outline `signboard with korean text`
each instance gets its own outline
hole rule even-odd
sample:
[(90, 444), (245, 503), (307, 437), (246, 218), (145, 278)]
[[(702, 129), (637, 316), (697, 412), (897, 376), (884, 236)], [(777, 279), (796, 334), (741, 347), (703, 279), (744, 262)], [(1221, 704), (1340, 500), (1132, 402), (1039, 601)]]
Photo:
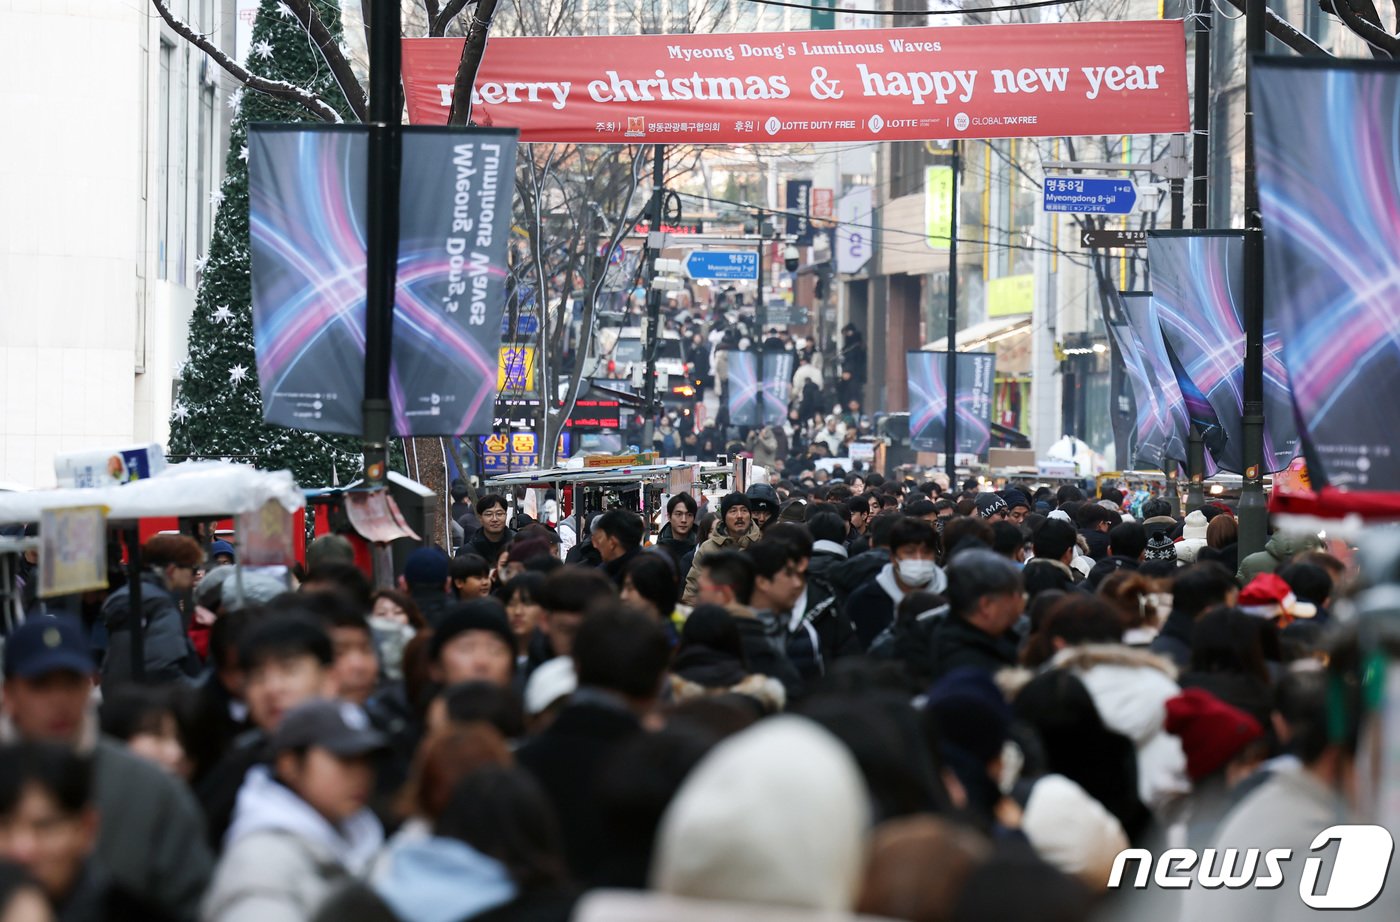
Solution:
[(39, 581), (38, 596), (45, 598), (107, 588), (106, 519), (107, 507), (98, 505), (43, 510), (40, 519)]

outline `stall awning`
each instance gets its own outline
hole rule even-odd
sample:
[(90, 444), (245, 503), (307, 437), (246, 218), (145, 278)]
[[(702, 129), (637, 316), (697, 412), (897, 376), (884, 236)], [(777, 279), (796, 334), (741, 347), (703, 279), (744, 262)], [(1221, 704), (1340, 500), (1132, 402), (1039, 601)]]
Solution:
[[(1032, 321), (1028, 315), (1015, 317), (995, 318), (972, 326), (958, 332), (957, 345), (959, 351), (974, 351), (1008, 338), (1030, 332)], [(922, 346), (922, 351), (947, 351), (947, 338), (944, 337)]]
[(88, 505), (108, 506), (108, 520), (131, 520), (148, 517), (182, 517), (231, 516), (257, 511), (270, 501), (278, 501), (289, 513), (304, 508), (305, 498), (289, 471), (262, 471), (250, 466), (219, 462), (190, 462), (170, 466), (158, 476), (128, 484), (94, 488), (41, 490), (13, 493), (0, 493), (0, 524), (39, 521), (43, 510)]

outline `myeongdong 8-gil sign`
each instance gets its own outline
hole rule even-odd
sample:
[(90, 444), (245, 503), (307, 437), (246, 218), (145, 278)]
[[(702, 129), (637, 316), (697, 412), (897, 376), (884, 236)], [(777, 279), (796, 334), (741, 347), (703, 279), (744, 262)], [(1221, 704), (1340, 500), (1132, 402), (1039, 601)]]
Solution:
[[(1183, 132), (1189, 129), (1184, 30), (1181, 21), (1130, 21), (741, 34), (492, 38), (473, 89), (473, 118), (479, 125), (519, 128), (521, 141), (617, 143), (733, 143), (1029, 137)], [(448, 116), (462, 39), (405, 39), (403, 73), (410, 118), (415, 124), (442, 124)]]

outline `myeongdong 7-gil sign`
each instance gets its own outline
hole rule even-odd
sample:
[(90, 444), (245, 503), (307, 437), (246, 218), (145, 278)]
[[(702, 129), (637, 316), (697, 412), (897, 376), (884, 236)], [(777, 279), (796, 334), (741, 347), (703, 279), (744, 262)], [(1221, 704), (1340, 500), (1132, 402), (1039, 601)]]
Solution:
[[(741, 34), (492, 38), (473, 89), (473, 118), (479, 125), (519, 128), (521, 141), (617, 143), (735, 143), (1028, 137), (1185, 132), (1189, 127), (1184, 30), (1181, 21), (1130, 21)], [(442, 124), (448, 116), (462, 39), (405, 39), (403, 73), (410, 118), (415, 124)]]

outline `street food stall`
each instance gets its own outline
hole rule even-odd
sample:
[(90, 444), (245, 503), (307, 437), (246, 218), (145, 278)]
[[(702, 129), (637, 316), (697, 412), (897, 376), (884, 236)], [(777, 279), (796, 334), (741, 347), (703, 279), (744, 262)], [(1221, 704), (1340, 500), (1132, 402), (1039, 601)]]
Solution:
[[(6, 630), (22, 617), (14, 562), (26, 552), (38, 554), (41, 598), (107, 588), (107, 543), (119, 536), (129, 577), (132, 610), (140, 610), (140, 547), (145, 537), (169, 530), (212, 536), (215, 523), (233, 525), (228, 539), (236, 546), (238, 573), (244, 565), (290, 565), (303, 550), (304, 495), (288, 471), (262, 471), (249, 466), (222, 462), (190, 462), (168, 466), (148, 478), (96, 486), (0, 493), (0, 526), (38, 524), (38, 536), (0, 539), (0, 617)], [(143, 670), (144, 626), (139, 618), (132, 621), (133, 674), (139, 681)]]

